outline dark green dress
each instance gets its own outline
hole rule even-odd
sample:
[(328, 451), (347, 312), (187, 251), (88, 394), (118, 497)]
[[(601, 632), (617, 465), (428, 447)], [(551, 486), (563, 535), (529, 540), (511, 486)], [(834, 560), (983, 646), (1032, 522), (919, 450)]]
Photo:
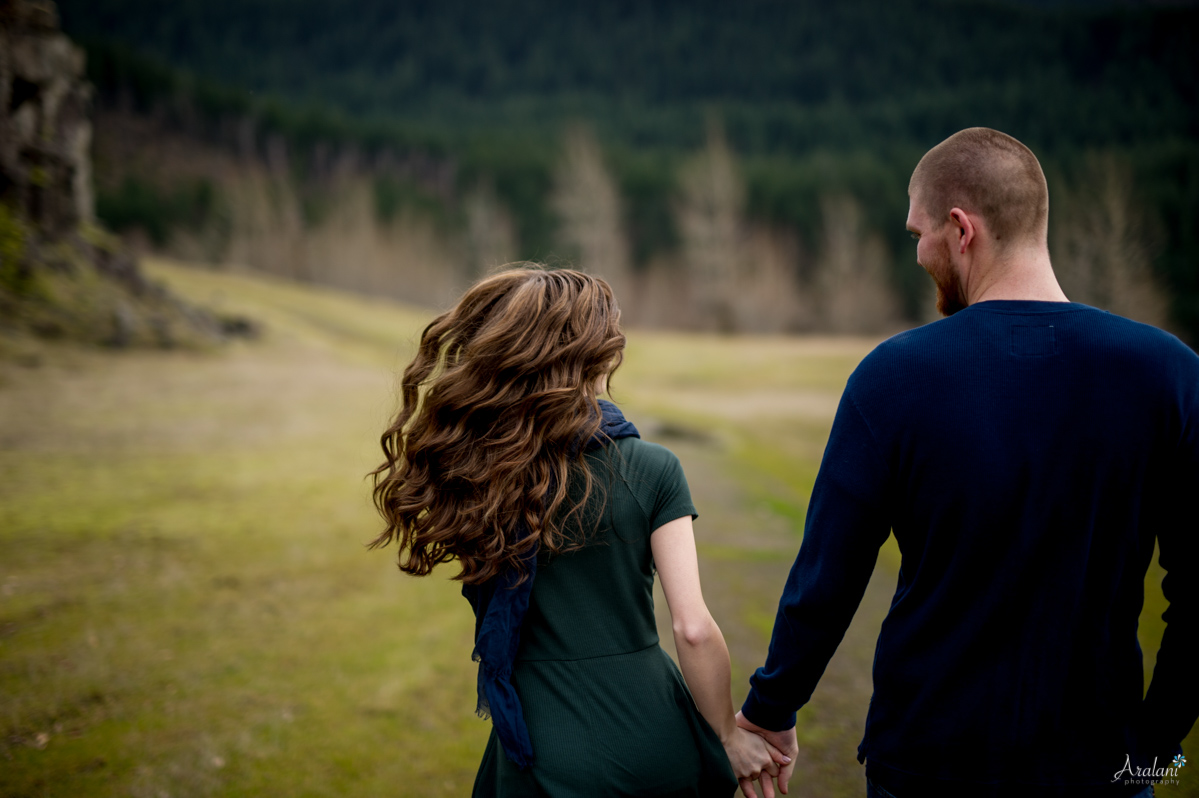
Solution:
[(534, 752), (533, 764), (523, 772), (507, 759), (493, 729), (474, 786), (473, 796), (524, 797), (681, 796), (732, 796), (738, 786), (717, 735), (699, 713), (677, 667), (659, 645), (652, 598), (653, 574), (650, 533), (668, 521), (696, 513), (678, 458), (662, 446), (625, 437), (586, 456), (596, 483), (581, 522), (587, 542), (581, 549), (553, 557), (541, 552), (512, 680), (521, 701)]

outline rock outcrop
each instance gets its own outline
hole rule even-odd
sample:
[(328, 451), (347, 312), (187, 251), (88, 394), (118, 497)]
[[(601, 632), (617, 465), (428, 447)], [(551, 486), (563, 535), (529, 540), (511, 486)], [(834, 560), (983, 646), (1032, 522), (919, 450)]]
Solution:
[(50, 236), (68, 235), (81, 225), (92, 221), (93, 204), (89, 153), (92, 131), (90, 117), (91, 89), (84, 79), (85, 53), (58, 30), (57, 12), (53, 4), (26, 0), (0, 0), (0, 200), (12, 204), (36, 227)]
[(147, 280), (119, 240), (95, 225), (91, 173), (91, 88), (85, 79), (85, 53), (60, 32), (55, 4), (30, 0), (0, 0), (0, 333), (33, 335), (114, 346), (204, 346), (254, 327), (243, 320), (222, 320), (180, 301)]

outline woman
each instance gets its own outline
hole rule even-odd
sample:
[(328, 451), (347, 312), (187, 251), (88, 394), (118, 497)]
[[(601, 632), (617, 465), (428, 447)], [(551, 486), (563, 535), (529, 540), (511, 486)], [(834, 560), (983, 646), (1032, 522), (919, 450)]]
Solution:
[[(457, 560), (464, 592), (476, 613), (476, 658), (479, 662), (479, 712), (494, 722), (474, 788), (475, 796), (728, 796), (764, 773), (776, 774), (784, 756), (736, 725), (730, 695), (729, 657), (725, 643), (701, 596), (692, 526), (695, 513), (678, 460), (668, 450), (642, 441), (613, 404), (598, 399), (621, 360), (625, 342), (614, 297), (605, 282), (577, 271), (518, 268), (485, 278), (424, 330), (417, 356), (402, 375), (402, 410), (381, 439), (386, 461), (373, 472), (375, 502), (388, 525), (371, 546), (398, 542), (400, 569), (425, 576), (439, 563)], [(669, 604), (682, 674), (659, 646), (651, 599), (655, 568)]]

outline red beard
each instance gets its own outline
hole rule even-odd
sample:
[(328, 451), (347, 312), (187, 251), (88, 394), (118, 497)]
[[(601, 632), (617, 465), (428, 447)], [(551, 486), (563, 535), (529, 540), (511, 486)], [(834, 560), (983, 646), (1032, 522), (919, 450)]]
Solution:
[(942, 241), (934, 260), (924, 266), (934, 281), (937, 289), (936, 306), (939, 313), (946, 317), (950, 316), (965, 308), (967, 304), (964, 298), (959, 276), (951, 264), (948, 242)]

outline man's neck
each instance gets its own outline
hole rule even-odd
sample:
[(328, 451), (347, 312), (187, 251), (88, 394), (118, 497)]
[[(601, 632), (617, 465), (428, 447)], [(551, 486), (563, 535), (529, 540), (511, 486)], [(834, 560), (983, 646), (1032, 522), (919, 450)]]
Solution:
[(1052, 269), (1047, 248), (1030, 248), (1015, 253), (991, 263), (989, 268), (981, 270), (980, 278), (976, 284), (968, 287), (968, 304), (994, 300), (1013, 300), (1059, 302), (1069, 302), (1057, 281)]

